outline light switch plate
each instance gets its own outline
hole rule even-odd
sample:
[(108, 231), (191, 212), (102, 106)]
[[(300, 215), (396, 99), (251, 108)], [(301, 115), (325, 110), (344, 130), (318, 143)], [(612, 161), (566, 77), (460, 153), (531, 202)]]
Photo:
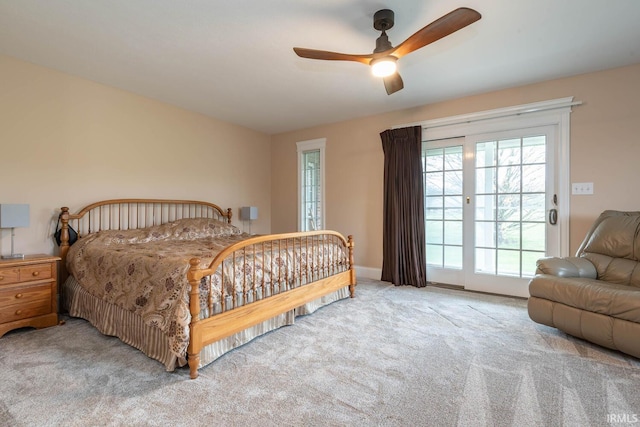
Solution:
[(572, 195), (592, 195), (593, 193), (593, 183), (591, 182), (585, 182), (583, 183), (572, 183)]

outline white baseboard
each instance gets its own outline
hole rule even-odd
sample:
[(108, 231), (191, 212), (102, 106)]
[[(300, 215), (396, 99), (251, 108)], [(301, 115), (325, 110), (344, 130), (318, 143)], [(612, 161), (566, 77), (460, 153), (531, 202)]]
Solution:
[(380, 280), (381, 276), (381, 269), (377, 268), (373, 268), (360, 266), (355, 266), (356, 273), (356, 277), (360, 277), (367, 278), (375, 280)]

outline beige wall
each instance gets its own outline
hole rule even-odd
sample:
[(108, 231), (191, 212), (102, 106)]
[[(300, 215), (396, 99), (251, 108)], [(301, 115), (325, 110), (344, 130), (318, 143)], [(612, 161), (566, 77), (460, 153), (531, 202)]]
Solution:
[[(356, 264), (380, 269), (382, 249), (382, 174), (383, 158), (379, 133), (387, 128), (408, 123), (569, 96), (585, 103), (575, 108), (571, 118), (571, 182), (594, 182), (595, 195), (571, 197), (571, 252), (575, 251), (591, 221), (604, 209), (640, 210), (640, 192), (633, 187), (640, 177), (636, 164), (640, 154), (640, 64), (463, 98), (381, 115), (269, 136), (139, 96), (0, 55), (0, 203), (28, 203), (31, 207), (31, 227), (16, 230), (16, 251), (55, 253), (51, 236), (59, 206), (67, 205), (73, 210), (100, 199), (130, 197), (189, 198), (208, 200), (233, 209), (237, 222), (238, 207), (251, 204), (259, 207), (259, 220), (252, 225), (252, 231), (260, 233), (296, 230), (297, 178), (296, 141), (327, 137), (327, 227), (356, 237)], [(10, 232), (1, 230), (0, 252), (4, 254), (10, 251)], [(263, 160), (271, 155), (271, 165)]]
[[(383, 156), (379, 133), (388, 128), (403, 124), (552, 99), (573, 96), (584, 104), (574, 108), (571, 118), (571, 182), (594, 182), (594, 196), (571, 196), (570, 229), (570, 252), (575, 252), (587, 229), (600, 212), (605, 209), (640, 210), (640, 189), (636, 188), (640, 178), (640, 66), (636, 65), (472, 96), (406, 110), (276, 135), (272, 136), (272, 232), (290, 231), (296, 229), (296, 141), (327, 137), (326, 168), (327, 227), (356, 237), (356, 264), (363, 267), (382, 268), (382, 216)], [(411, 90), (408, 84), (404, 91)]]
[[(242, 228), (243, 224), (238, 219), (238, 207), (248, 205), (259, 206), (259, 219), (252, 224), (252, 232), (269, 232), (271, 207), (270, 162), (270, 136), (190, 112), (156, 101), (0, 55), (0, 203), (26, 203), (30, 205), (30, 227), (16, 230), (16, 251), (27, 253), (54, 253), (55, 246), (51, 237), (60, 206), (68, 206), (74, 211), (89, 203), (102, 199), (138, 197), (196, 199), (210, 201), (234, 210), (234, 223)], [(1, 254), (10, 253), (10, 231), (2, 229), (0, 243)]]

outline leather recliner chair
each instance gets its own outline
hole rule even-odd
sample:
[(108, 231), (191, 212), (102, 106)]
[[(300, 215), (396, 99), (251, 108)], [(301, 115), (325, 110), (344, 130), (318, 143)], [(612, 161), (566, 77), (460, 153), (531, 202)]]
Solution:
[(592, 226), (574, 257), (554, 257), (538, 259), (536, 275), (529, 283), (528, 313), (531, 319), (538, 323), (554, 327), (569, 334), (615, 350), (640, 358), (640, 212), (625, 212), (608, 210), (602, 213)]

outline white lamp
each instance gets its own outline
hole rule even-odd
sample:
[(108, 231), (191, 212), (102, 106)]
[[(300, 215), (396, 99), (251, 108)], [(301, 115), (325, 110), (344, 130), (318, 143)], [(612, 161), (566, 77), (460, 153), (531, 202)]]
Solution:
[(256, 220), (258, 217), (258, 208), (253, 206), (249, 207), (241, 207), (240, 210), (240, 219), (244, 221), (249, 221), (249, 234), (251, 234), (251, 221)]
[(25, 204), (0, 204), (0, 228), (11, 228), (11, 255), (1, 257), (4, 259), (20, 259), (24, 258), (24, 254), (18, 254), (14, 253), (14, 241), (15, 233), (14, 229), (18, 227), (29, 227), (29, 205)]

